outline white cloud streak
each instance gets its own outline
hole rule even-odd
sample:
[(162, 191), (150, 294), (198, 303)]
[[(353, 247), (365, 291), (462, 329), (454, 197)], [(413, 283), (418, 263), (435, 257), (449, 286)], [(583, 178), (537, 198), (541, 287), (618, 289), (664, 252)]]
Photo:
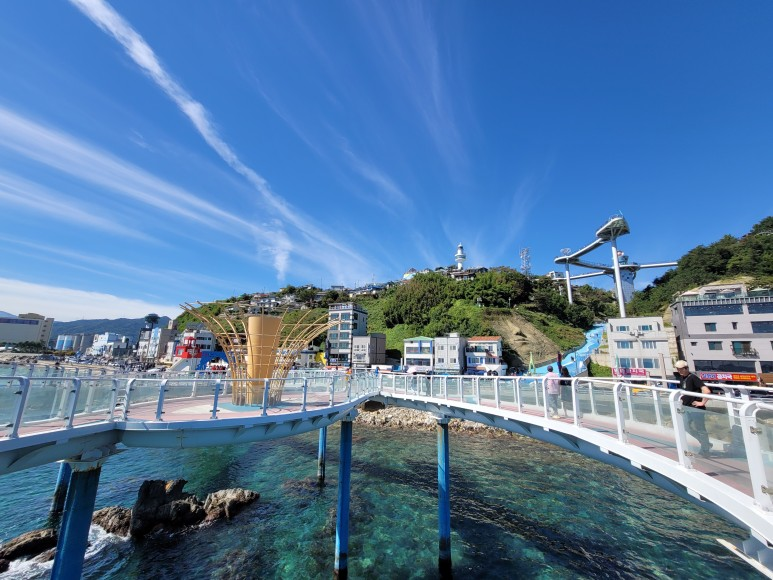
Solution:
[[(100, 28), (114, 38), (124, 49), (128, 55), (164, 92), (188, 118), (205, 141), (232, 169), (244, 177), (261, 195), (265, 203), (284, 220), (294, 226), (309, 238), (325, 245), (348, 259), (363, 263), (363, 259), (356, 252), (329, 236), (273, 192), (265, 179), (243, 163), (227, 143), (221, 138), (204, 106), (190, 96), (187, 92), (163, 67), (152, 49), (138, 33), (108, 4), (102, 0), (70, 0), (79, 10)], [(275, 249), (275, 264), (281, 277), (285, 272), (290, 251), (296, 250), (287, 237), (279, 237), (282, 246)]]
[(47, 317), (52, 317), (59, 321), (71, 321), (85, 318), (90, 319), (102, 318), (113, 319), (124, 317), (129, 318), (141, 318), (151, 311), (174, 319), (181, 311), (178, 305), (160, 304), (106, 294), (38, 284), (7, 278), (0, 278), (0, 310), (15, 314), (34, 312)]

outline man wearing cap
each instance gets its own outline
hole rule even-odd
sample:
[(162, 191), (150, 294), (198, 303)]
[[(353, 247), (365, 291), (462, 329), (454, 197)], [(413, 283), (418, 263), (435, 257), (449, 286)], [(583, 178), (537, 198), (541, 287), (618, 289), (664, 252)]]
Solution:
[[(708, 457), (712, 446), (705, 425), (705, 414), (708, 398), (684, 395), (681, 400), (685, 413), (685, 429), (700, 442), (701, 447), (699, 452), (701, 456)], [(690, 372), (686, 361), (680, 360), (674, 365), (680, 377), (680, 389), (693, 393), (710, 394), (710, 390), (697, 375)]]

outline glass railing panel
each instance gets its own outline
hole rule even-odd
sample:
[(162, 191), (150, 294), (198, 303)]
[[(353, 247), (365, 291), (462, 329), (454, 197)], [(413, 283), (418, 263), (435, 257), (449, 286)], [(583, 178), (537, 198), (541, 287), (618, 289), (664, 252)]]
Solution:
[(475, 389), (475, 377), (463, 376), (461, 379), (461, 395), (460, 399), (466, 403), (475, 404), (477, 400)]
[(504, 377), (498, 378), (498, 386), (500, 407), (512, 409), (515, 405), (516, 399), (516, 394), (515, 390), (516, 382), (514, 378)]
[(4, 377), (0, 379), (0, 437), (5, 437), (11, 434), (13, 423), (16, 419), (15, 412), (20, 395), (21, 388), (21, 384), (19, 380)]
[(479, 404), (487, 406), (496, 406), (496, 397), (495, 380), (493, 377), (485, 376), (478, 377), (478, 386), (480, 399)]
[(91, 422), (96, 422), (105, 420), (109, 418), (111, 407), (114, 397), (114, 381), (108, 378), (82, 378), (80, 390), (75, 410), (74, 425), (80, 425)]

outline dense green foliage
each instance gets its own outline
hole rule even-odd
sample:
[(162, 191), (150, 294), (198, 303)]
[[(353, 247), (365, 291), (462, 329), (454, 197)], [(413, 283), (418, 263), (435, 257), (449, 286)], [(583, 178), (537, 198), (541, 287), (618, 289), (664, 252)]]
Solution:
[(677, 268), (667, 272), (642, 291), (635, 294), (627, 309), (629, 314), (638, 315), (661, 314), (678, 293), (724, 279), (742, 276), (750, 277), (749, 282), (751, 286), (773, 287), (773, 217), (767, 217), (752, 228), (748, 235), (738, 238), (728, 235), (708, 246), (699, 246), (690, 251), (679, 260)]

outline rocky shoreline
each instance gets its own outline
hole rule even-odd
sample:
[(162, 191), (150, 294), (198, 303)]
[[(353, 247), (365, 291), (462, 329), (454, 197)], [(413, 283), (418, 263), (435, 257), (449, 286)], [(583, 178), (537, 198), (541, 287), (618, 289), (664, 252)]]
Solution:
[[(381, 405), (364, 404), (360, 408), (355, 423), (384, 428), (435, 432), (437, 424), (437, 420), (432, 414), (422, 411), (397, 407), (380, 408)], [(492, 427), (475, 422), (452, 418), (449, 422), (449, 430), (453, 432), (490, 437), (505, 437), (518, 436), (502, 429)]]
[[(94, 513), (92, 523), (101, 527), (108, 533), (139, 540), (157, 533), (173, 533), (192, 530), (220, 519), (231, 519), (246, 507), (259, 499), (260, 493), (240, 488), (226, 489), (210, 493), (203, 502), (194, 495), (183, 491), (186, 481), (181, 479), (168, 481), (158, 480), (147, 480), (141, 485), (135, 505), (131, 509), (118, 506), (102, 508)], [(58, 530), (52, 527), (28, 532), (3, 544), (0, 548), (0, 574), (8, 569), (12, 560), (31, 559), (41, 562), (53, 560), (58, 539)]]

